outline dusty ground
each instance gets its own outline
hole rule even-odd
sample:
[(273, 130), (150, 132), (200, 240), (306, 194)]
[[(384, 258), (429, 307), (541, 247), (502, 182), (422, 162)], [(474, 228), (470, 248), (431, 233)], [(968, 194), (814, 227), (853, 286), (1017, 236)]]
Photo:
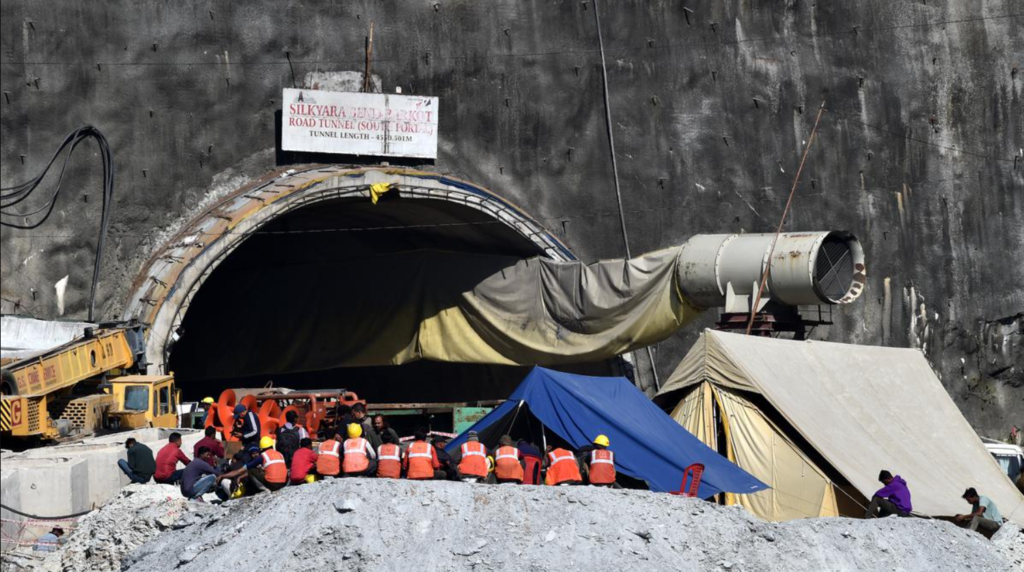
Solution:
[[(63, 550), (31, 568), (50, 572), (125, 570), (131, 572), (237, 570), (277, 572), (281, 569), (387, 571), (407, 569), (452, 570), (621, 570), (641, 567), (654, 570), (807, 571), (836, 570), (959, 571), (968, 569), (1019, 572), (1024, 561), (1024, 535), (1014, 526), (992, 541), (944, 522), (894, 518), (871, 521), (844, 519), (812, 519), (781, 524), (766, 523), (737, 508), (645, 492), (595, 489), (468, 485), (448, 482), (426, 483), (374, 480), (326, 481), (216, 506), (182, 502), (171, 486), (129, 486), (118, 498), (82, 521)], [(19, 569), (5, 562), (5, 569)]]

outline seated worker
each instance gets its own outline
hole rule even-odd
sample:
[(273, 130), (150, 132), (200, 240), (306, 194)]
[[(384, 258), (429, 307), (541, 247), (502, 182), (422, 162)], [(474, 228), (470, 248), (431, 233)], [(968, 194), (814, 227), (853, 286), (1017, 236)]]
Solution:
[(194, 447), (194, 458), (199, 456), (199, 450), (203, 447), (209, 448), (215, 458), (215, 462), (211, 464), (216, 465), (219, 461), (226, 458), (224, 447), (221, 441), (216, 438), (216, 429), (212, 426), (205, 428), (205, 436), (196, 443)]
[(451, 455), (445, 449), (449, 441), (442, 437), (436, 437), (430, 441), (440, 465), (440, 470), (444, 475), (441, 479), (448, 480), (459, 480), (457, 468), (457, 464)]
[(368, 416), (365, 404), (361, 403), (357, 403), (352, 406), (351, 412), (356, 424), (361, 425), (363, 437), (369, 441), (371, 447), (375, 450), (380, 446), (382, 442), (379, 436), (376, 432), (374, 428), (371, 420)]
[(602, 434), (597, 436), (593, 441), (593, 445), (583, 458), (583, 465), (586, 471), (588, 483), (595, 486), (616, 487), (616, 472), (613, 452), (608, 449), (610, 442), (607, 436)]
[(342, 471), (346, 477), (358, 477), (373, 476), (376, 471), (376, 452), (371, 446), (368, 440), (362, 437), (363, 426), (358, 423), (351, 423), (347, 429), (348, 436), (343, 445)]
[(956, 515), (953, 520), (960, 524), (969, 523), (970, 530), (993, 534), (1001, 528), (1003, 520), (996, 504), (988, 497), (979, 495), (975, 488), (971, 487), (966, 490), (962, 496), (963, 499), (972, 505), (972, 513), (965, 515)]
[(285, 414), (286, 422), (284, 426), (278, 429), (275, 447), (277, 451), (283, 455), (286, 465), (291, 467), (293, 454), (301, 447), (302, 440), (309, 438), (309, 434), (304, 427), (297, 425), (298, 414), (295, 410), (290, 410)]
[(64, 530), (60, 527), (53, 527), (51, 531), (39, 537), (36, 541), (32, 549), (37, 552), (55, 552), (63, 543), (62, 538), (64, 535)]
[(387, 478), (396, 479), (401, 478), (402, 465), (401, 456), (401, 449), (392, 433), (383, 432), (382, 437), (383, 442), (378, 450), (378, 463), (376, 476), (379, 478)]
[(524, 462), (524, 475), (523, 484), (530, 485), (538, 485), (542, 483), (541, 475), (543, 460), (543, 455), (538, 447), (531, 443), (525, 440), (520, 440), (517, 445)]
[(399, 436), (395, 430), (388, 425), (386, 418), (382, 415), (378, 414), (373, 417), (372, 424), (375, 431), (380, 437), (382, 442), (385, 442), (383, 437), (386, 433), (392, 435), (394, 444), (400, 444), (401, 441)]
[(226, 470), (217, 477), (218, 485), (215, 492), (221, 500), (226, 500), (243, 496), (245, 489), (244, 483), (248, 480), (248, 472), (247, 465), (253, 458), (259, 456), (259, 448), (248, 451), (240, 451), (233, 456), (231, 461), (227, 466)]
[(904, 517), (910, 516), (912, 510), (911, 495), (905, 480), (898, 475), (894, 477), (888, 470), (882, 470), (879, 474), (878, 480), (885, 485), (875, 492), (865, 514), (865, 518), (875, 518), (893, 515)]
[(293, 455), (290, 471), (291, 484), (300, 484), (308, 481), (307, 477), (311, 476), (315, 476), (318, 458), (318, 454), (313, 451), (311, 439), (307, 437), (301, 440), (300, 447)]
[(282, 454), (274, 449), (275, 443), (269, 436), (261, 437), (259, 445), (259, 454), (252, 456), (252, 460), (246, 465), (248, 479), (248, 483), (252, 486), (252, 490), (261, 491), (276, 491), (286, 487), (288, 479), (288, 470)]
[(182, 437), (179, 433), (175, 432), (168, 437), (168, 444), (163, 447), (158, 453), (156, 459), (156, 469), (154, 475), (154, 481), (161, 484), (170, 484), (174, 485), (179, 483), (183, 474), (183, 469), (176, 469), (177, 463), (181, 462), (185, 467), (190, 463), (190, 459), (181, 451)]
[(407, 449), (403, 458), (403, 467), (406, 473), (406, 478), (412, 480), (427, 480), (431, 479), (444, 480), (446, 475), (441, 469), (436, 450), (427, 440), (427, 433), (425, 429), (419, 428), (414, 433), (414, 440)]
[(572, 452), (562, 448), (556, 448), (552, 445), (548, 445), (547, 450), (545, 484), (549, 486), (577, 485), (582, 483), (582, 477), (580, 473), (578, 462)]
[(220, 472), (214, 465), (216, 458), (208, 447), (201, 447), (192, 462), (185, 468), (181, 481), (181, 492), (184, 497), (190, 500), (202, 500), (203, 495), (213, 490), (216, 485)]
[(503, 435), (499, 441), (499, 446), (495, 452), (495, 462), (494, 475), (497, 483), (511, 483), (520, 484), (523, 482), (525, 467), (525, 462), (522, 458), (522, 455), (517, 447), (513, 446), (513, 441), (509, 435)]
[(341, 472), (341, 442), (335, 436), (320, 443), (318, 447), (318, 452), (316, 468), (316, 473), (323, 477), (338, 477)]
[(156, 469), (156, 465), (152, 451), (148, 446), (138, 442), (133, 438), (129, 438), (125, 441), (126, 455), (127, 459), (118, 460), (118, 466), (129, 479), (131, 483), (144, 484), (148, 482), (152, 477)]
[(461, 445), (458, 454), (457, 462), (459, 479), (465, 482), (474, 482), (487, 480), (489, 474), (486, 447), (479, 441), (479, 437), (476, 431), (470, 431), (466, 442)]

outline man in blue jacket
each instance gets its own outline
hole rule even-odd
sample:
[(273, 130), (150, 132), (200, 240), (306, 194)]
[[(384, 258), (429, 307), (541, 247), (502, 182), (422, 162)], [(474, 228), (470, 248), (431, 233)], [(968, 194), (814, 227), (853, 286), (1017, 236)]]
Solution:
[(879, 479), (885, 486), (874, 493), (864, 518), (886, 517), (894, 514), (903, 517), (909, 516), (912, 510), (911, 497), (906, 481), (898, 475), (894, 476), (887, 470), (882, 470), (879, 475)]

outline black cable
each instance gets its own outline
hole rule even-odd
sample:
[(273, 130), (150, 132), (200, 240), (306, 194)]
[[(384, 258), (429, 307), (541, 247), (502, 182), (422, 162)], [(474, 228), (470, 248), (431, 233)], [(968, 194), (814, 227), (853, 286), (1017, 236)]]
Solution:
[[(102, 206), (99, 234), (89, 297), (88, 321), (94, 321), (95, 313), (95, 302), (103, 251), (109, 222), (114, 186), (114, 166), (108, 141), (99, 130), (91, 126), (83, 126), (68, 135), (39, 174), (23, 183), (8, 187), (0, 187), (0, 215), (24, 218), (45, 212), (42, 217), (33, 223), (19, 224), (0, 220), (1, 226), (21, 230), (29, 230), (37, 228), (47, 221), (55, 208), (71, 156), (77, 146), (87, 139), (95, 139), (100, 151), (103, 171)], [(29, 212), (18, 212), (11, 210), (14, 206), (28, 199), (38, 189), (52, 166), (65, 148), (67, 151), (52, 193), (42, 206)]]
[(58, 516), (42, 516), (29, 514), (10, 507), (0, 503), (0, 508), (11, 512), (20, 516), (35, 520), (62, 520), (78, 518), (94, 511), (89, 510), (82, 512), (68, 515)]

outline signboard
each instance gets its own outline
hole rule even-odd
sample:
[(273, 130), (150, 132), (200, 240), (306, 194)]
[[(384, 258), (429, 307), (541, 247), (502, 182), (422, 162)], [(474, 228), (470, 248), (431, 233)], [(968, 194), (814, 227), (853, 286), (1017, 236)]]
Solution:
[(437, 159), (438, 98), (387, 94), (330, 92), (287, 88), (283, 90), (282, 150), (338, 154), (384, 156)]

